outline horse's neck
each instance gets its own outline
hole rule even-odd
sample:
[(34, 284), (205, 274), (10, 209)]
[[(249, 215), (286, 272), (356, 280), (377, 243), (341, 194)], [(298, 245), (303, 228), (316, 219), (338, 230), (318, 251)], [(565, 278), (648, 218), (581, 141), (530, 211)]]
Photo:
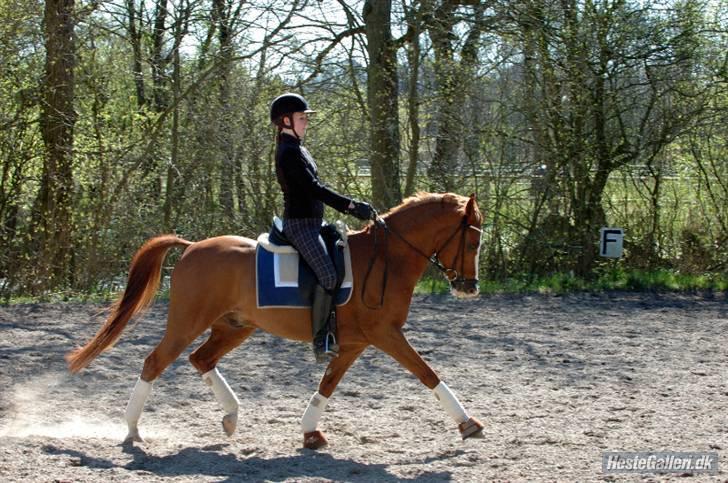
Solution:
[[(399, 278), (404, 287), (413, 290), (416, 284), (424, 273), (429, 263), (429, 257), (435, 253), (441, 242), (442, 234), (456, 217), (446, 209), (429, 210), (425, 207), (414, 207), (410, 210), (393, 214), (387, 222), (391, 229), (400, 235), (389, 233), (388, 252), (389, 261), (396, 260), (399, 268), (392, 277)], [(400, 236), (406, 241), (401, 240)]]
[[(432, 255), (437, 248), (438, 239), (442, 231), (444, 226), (451, 219), (451, 214), (446, 210), (438, 210), (436, 211), (428, 210), (424, 207), (413, 207), (410, 214), (410, 210), (397, 213), (392, 215), (387, 221), (388, 225), (422, 253), (428, 257)], [(394, 238), (398, 238), (396, 234)]]

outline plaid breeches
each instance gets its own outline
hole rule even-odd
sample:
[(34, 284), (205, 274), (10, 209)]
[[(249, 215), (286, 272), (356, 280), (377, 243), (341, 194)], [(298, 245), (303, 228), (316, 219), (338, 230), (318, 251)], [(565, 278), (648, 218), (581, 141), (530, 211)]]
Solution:
[(320, 285), (327, 290), (332, 290), (336, 288), (337, 280), (337, 275), (335, 267), (330, 257), (326, 251), (323, 241), (319, 237), (319, 233), (321, 228), (322, 220), (317, 218), (308, 218), (298, 219), (295, 218), (291, 219), (285, 219), (283, 223), (283, 231), (285, 235), (312, 269), (318, 279)]

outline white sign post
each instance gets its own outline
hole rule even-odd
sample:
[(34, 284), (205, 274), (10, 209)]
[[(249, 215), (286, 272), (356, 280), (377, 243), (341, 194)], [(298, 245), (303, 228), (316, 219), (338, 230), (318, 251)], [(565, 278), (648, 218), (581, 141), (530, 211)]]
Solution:
[(599, 251), (600, 256), (610, 258), (620, 258), (623, 253), (623, 247), (624, 231), (620, 228), (612, 228), (604, 227), (600, 229), (600, 253)]

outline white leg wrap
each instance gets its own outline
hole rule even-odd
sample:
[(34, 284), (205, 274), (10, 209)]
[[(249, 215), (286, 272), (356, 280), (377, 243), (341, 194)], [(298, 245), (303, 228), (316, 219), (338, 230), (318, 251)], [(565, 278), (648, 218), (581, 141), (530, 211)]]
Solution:
[(152, 383), (147, 382), (139, 377), (137, 381), (132, 394), (128, 402), (125, 413), (126, 420), (130, 428), (136, 428), (138, 422), (145, 402), (151, 391), (152, 387)]
[(315, 431), (321, 416), (327, 405), (328, 399), (317, 392), (312, 397), (305, 411), (301, 421), (303, 434)]
[(202, 375), (203, 380), (207, 385), (211, 386), (213, 392), (216, 398), (223, 408), (228, 414), (237, 412), (239, 404), (239, 400), (216, 368), (215, 368)]
[(469, 417), (455, 395), (451, 391), (445, 383), (441, 381), (433, 390), (436, 398), (438, 399), (445, 410), (455, 422), (459, 424), (467, 421)]

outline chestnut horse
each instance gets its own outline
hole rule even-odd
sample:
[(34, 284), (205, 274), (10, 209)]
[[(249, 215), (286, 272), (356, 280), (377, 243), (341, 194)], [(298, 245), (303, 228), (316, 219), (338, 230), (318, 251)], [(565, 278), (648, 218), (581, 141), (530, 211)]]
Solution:
[[(305, 447), (315, 449), (327, 444), (324, 435), (316, 429), (325, 406), (345, 372), (370, 344), (390, 355), (432, 390), (447, 413), (458, 424), (462, 439), (482, 435), (483, 424), (468, 415), (456, 397), (409, 343), (402, 332), (415, 286), (429, 262), (436, 264), (450, 281), (452, 294), (462, 297), (478, 296), (477, 276), (482, 219), (475, 198), (451, 194), (417, 194), (360, 231), (348, 235), (355, 291), (350, 301), (337, 309), (339, 356), (331, 360), (302, 418)], [(129, 430), (126, 441), (142, 441), (137, 424), (153, 382), (194, 340), (211, 327), (210, 337), (188, 357), (226, 412), (222, 426), (229, 436), (236, 430), (239, 400), (216, 368), (219, 359), (244, 342), (257, 328), (289, 340), (312, 341), (310, 310), (273, 308), (259, 309), (256, 302), (256, 241), (239, 236), (221, 236), (193, 243), (172, 235), (165, 235), (148, 240), (133, 257), (125, 291), (94, 338), (66, 356), (70, 371), (77, 372), (116, 342), (130, 319), (150, 305), (159, 284), (162, 264), (169, 249), (175, 246), (187, 247), (172, 273), (166, 333), (146, 359), (125, 412)]]

